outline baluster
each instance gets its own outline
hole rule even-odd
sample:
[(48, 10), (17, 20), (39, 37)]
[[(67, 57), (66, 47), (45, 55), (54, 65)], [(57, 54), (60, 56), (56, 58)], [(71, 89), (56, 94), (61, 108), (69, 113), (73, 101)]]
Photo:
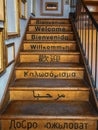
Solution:
[[(88, 16), (88, 46), (87, 51), (88, 49), (87, 56), (87, 61), (88, 65), (89, 65), (90, 57), (89, 58), (90, 48), (90, 20)], [(91, 66), (89, 66), (89, 67), (90, 67)]]
[(91, 48), (91, 74), (92, 74), (93, 62), (93, 51), (94, 47), (93, 49), (94, 39), (93, 41), (94, 35), (94, 27), (92, 22), (92, 35)]
[(97, 78), (98, 80), (98, 31), (96, 31), (96, 50), (95, 63), (95, 89), (97, 87), (98, 83)]

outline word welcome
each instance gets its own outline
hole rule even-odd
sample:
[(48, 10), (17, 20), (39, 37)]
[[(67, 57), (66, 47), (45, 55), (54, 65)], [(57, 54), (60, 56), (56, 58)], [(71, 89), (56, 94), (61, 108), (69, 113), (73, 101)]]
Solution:
[(43, 27), (35, 26), (35, 31), (38, 32), (66, 32), (66, 28), (54, 27), (55, 28), (51, 27), (53, 28), (50, 27), (46, 27), (48, 26)]

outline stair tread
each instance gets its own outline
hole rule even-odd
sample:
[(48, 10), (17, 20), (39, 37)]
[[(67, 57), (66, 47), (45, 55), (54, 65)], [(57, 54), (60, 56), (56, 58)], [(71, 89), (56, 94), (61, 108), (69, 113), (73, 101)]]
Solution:
[(89, 88), (88, 84), (83, 80), (79, 80), (75, 79), (76, 80), (71, 79), (65, 80), (61, 79), (57, 80), (59, 79), (17, 79), (10, 84), (10, 89), (14, 90), (17, 89), (35, 89), (33, 88), (37, 89), (36, 88), (40, 89), (45, 88), (43, 89), (48, 89), (55, 90), (53, 89), (72, 90), (80, 90), (78, 89), (84, 90), (88, 90)]
[(92, 5), (90, 6), (95, 5), (97, 6), (98, 2), (98, 0), (92, 0), (94, 1), (89, 0), (85, 0), (86, 5)]
[[(55, 42), (49, 41), (37, 41), (36, 44), (39, 43), (43, 44), (42, 43), (44, 44), (49, 43), (57, 44), (55, 43), (66, 43), (64, 44), (68, 43), (68, 44), (72, 43), (76, 44), (76, 40), (70, 40), (68, 41), (53, 41)], [(25, 40), (25, 38), (23, 42), (26, 42), (26, 44), (31, 43), (35, 43), (35, 41), (31, 40)]]
[(55, 55), (59, 54), (62, 55), (64, 54), (67, 55), (65, 54), (72, 55), (80, 54), (80, 52), (76, 51), (67, 51), (63, 50), (53, 51), (55, 50), (51, 51), (42, 51), (44, 50), (40, 51), (42, 50), (37, 51), (27, 50), (23, 50), (19, 53), (22, 54), (46, 54), (44, 55), (51, 54), (57, 54)]
[[(53, 24), (52, 26), (59, 27), (57, 26), (61, 27), (64, 26), (64, 27), (69, 26), (72, 27), (71, 23), (67, 23), (65, 24), (61, 24), (57, 25), (59, 24), (55, 25)], [(31, 23), (27, 24), (30, 26), (43, 26), (41, 27), (46, 26), (51, 26), (51, 24), (50, 25), (38, 24), (36, 25), (35, 23), (35, 25)], [(66, 25), (67, 26), (65, 26), (65, 25)]]
[[(62, 33), (58, 32), (59, 33), (55, 32), (52, 34), (58, 34), (56, 35), (61, 34), (74, 34), (74, 32), (72, 31), (68, 31), (64, 32), (60, 32)], [(26, 34), (33, 34), (31, 35), (35, 34), (38, 34), (38, 32), (28, 31), (27, 30)], [(49, 32), (45, 33), (46, 36), (46, 34), (50, 34), (52, 33)], [(39, 34), (44, 34), (44, 32), (40, 32)]]
[[(22, 68), (30, 68), (28, 69), (32, 68), (39, 69), (41, 68), (42, 69), (61, 69), (59, 68), (64, 69), (84, 69), (84, 68), (81, 64), (75, 63), (26, 63), (28, 62), (24, 63), (26, 62), (17, 64), (17, 66), (15, 67)], [(48, 68), (46, 68), (46, 67), (47, 67)], [(38, 68), (37, 68), (37, 67), (38, 67)]]
[(65, 20), (71, 21), (70, 20), (69, 18), (38, 18), (30, 17), (31, 20), (62, 20), (60, 21)]
[(71, 55), (76, 54), (80, 54), (80, 52), (76, 51), (76, 50), (72, 52), (73, 51), (67, 50), (31, 50), (27, 49), (29, 50), (21, 50), (20, 54), (62, 54), (60, 55), (65, 54), (70, 54), (68, 55), (73, 54)]
[(1, 117), (8, 118), (16, 116), (14, 117), (16, 118), (23, 117), (27, 117), (32, 118), (40, 116), (42, 118), (44, 117), (42, 116), (50, 117), (48, 116), (57, 117), (62, 116), (64, 118), (70, 117), (74, 118), (75, 116), (75, 118), (79, 117), (77, 118), (88, 117), (97, 117), (97, 113), (96, 112), (89, 102), (81, 101), (82, 102), (75, 101), (74, 103), (74, 101), (58, 102), (41, 102), (25, 101), (11, 101), (8, 106), (6, 110), (3, 113)]

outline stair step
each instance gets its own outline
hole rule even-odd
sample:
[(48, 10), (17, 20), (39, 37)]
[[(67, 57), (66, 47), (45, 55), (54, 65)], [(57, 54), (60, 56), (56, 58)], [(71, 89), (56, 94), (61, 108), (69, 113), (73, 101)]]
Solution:
[(69, 31), (72, 31), (72, 27), (71, 24), (61, 25), (37, 25), (29, 24), (28, 29), (29, 32), (38, 33), (65, 33)]
[[(28, 79), (19, 79), (10, 84), (10, 100), (32, 100), (36, 101), (37, 100), (41, 101), (45, 100), (50, 101), (70, 101), (68, 100), (77, 101), (89, 101), (89, 88), (87, 84), (82, 80), (61, 80), (53, 79), (55, 80), (47, 79), (32, 79), (34, 80)], [(58, 96), (61, 95), (60, 97)], [(38, 96), (39, 94), (39, 98)], [(80, 98), (81, 97), (83, 98)]]
[(85, 3), (88, 5), (97, 5), (98, 4), (98, 0), (85, 0)]
[[(25, 100), (40, 101), (48, 101), (46, 102), (53, 101), (71, 101), (69, 100), (74, 101), (89, 101), (89, 90), (82, 90), (84, 89), (80, 90), (82, 89), (78, 90), (60, 90), (62, 89), (55, 90), (57, 89), (52, 90), (48, 89), (49, 90), (42, 90), (44, 89), (40, 90), (33, 90), (33, 87), (32, 90), (24, 89), (26, 90), (19, 90), (11, 91), (10, 89), (10, 100)], [(81, 97), (83, 98), (80, 98)]]
[(43, 43), (38, 43), (28, 42), (24, 42), (23, 45), (23, 49), (25, 50), (38, 51), (42, 51), (40, 50), (45, 51), (59, 51), (57, 50), (64, 51), (75, 51), (76, 49), (76, 43), (70, 43), (72, 42), (68, 43), (69, 42), (65, 43), (45, 43), (47, 42)]
[(74, 36), (73, 32), (68, 33), (70, 32), (62, 34), (47, 34), (49, 33), (45, 34), (35, 34), (27, 32), (26, 36), (26, 40), (38, 41), (36, 42), (41, 41), (46, 41), (44, 42), (48, 41), (52, 41), (50, 42), (55, 41), (59, 41), (57, 42), (64, 41), (70, 41), (71, 39), (71, 41), (74, 40), (75, 40), (75, 36)]
[(40, 41), (27, 40), (25, 40), (25, 38), (23, 43), (32, 43), (33, 44), (34, 43), (39, 44), (40, 43), (44, 44), (47, 43), (45, 44), (49, 43), (47, 44), (51, 43), (55, 44), (60, 43), (60, 44), (65, 43), (66, 44), (67, 43), (71, 44), (69, 43), (76, 43), (76, 40), (72, 40), (64, 41), (54, 41), (56, 42), (52, 41), (44, 41), (38, 40)]
[(49, 63), (47, 64), (41, 64), (37, 63), (39, 64), (35, 63), (36, 64), (32, 63), (23, 63), (19, 64), (16, 68), (16, 79), (20, 79), (18, 78), (25, 79), (29, 79), (27, 78), (33, 79), (37, 79), (35, 78), (42, 79), (40, 78), (45, 79), (83, 79), (84, 77), (84, 67), (81, 66), (77, 64), (55, 64), (57, 63), (53, 64), (54, 63), (50, 64)]
[(38, 18), (34, 19), (36, 18), (31, 18), (30, 23), (30, 24), (39, 25), (53, 25), (51, 26), (56, 25), (61, 25), (70, 23), (70, 20), (68, 19), (58, 19), (52, 18), (54, 19), (48, 18), (50, 19), (47, 18), (43, 19), (41, 18), (42, 19)]
[(14, 129), (18, 130), (19, 128), (22, 130), (30, 130), (31, 128), (34, 129), (38, 130), (42, 129), (44, 130), (53, 129), (57, 130), (58, 129), (69, 129), (67, 130), (73, 129), (73, 130), (77, 128), (79, 130), (83, 129), (84, 130), (96, 130), (97, 128), (97, 121), (98, 117), (96, 112), (89, 102), (75, 102), (71, 101), (67, 102), (48, 102), (50, 103), (45, 102), (41, 102), (25, 101), (14, 101), (10, 102), (7, 108), (3, 113), (1, 116), (2, 130), (10, 130), (8, 129), (14, 130)]
[(98, 12), (98, 1), (96, 6), (96, 4), (88, 5), (87, 4), (87, 8), (88, 8), (90, 12)]
[[(79, 70), (83, 69), (84, 71), (84, 69), (83, 65), (82, 65), (78, 63), (65, 63), (67, 64), (63, 63), (57, 63), (59, 64), (55, 63), (42, 63), (44, 64), (40, 63), (17, 63), (16, 68), (18, 67), (19, 68), (23, 68), (21, 67), (25, 68), (29, 68), (32, 67), (36, 69), (39, 69), (35, 67), (42, 67), (40, 68), (45, 69), (47, 66), (47, 69), (53, 68), (57, 69), (64, 68), (69, 69), (67, 70), (72, 69), (73, 69), (73, 68), (78, 70), (81, 69)], [(59, 68), (57, 68), (57, 67), (58, 67)]]
[[(83, 119), (81, 118), (86, 119), (82, 117), (92, 117), (94, 119), (98, 118), (98, 117), (96, 117), (97, 114), (95, 110), (94, 110), (89, 102), (75, 102), (71, 101), (63, 102), (42, 102), (26, 101), (11, 101), (8, 106), (8, 107), (5, 111), (1, 117), (4, 118), (8, 118), (8, 119), (14, 116), (19, 117), (17, 118), (21, 117), (20, 118), (28, 116), (32, 118), (37, 116), (47, 116), (45, 117), (51, 116), (52, 118), (52, 116), (56, 117), (60, 116), (66, 119), (67, 117), (68, 119), (68, 117), (72, 119), (73, 117), (73, 120), (75, 116), (76, 119)], [(70, 108), (72, 109), (69, 109)]]
[(25, 52), (20, 52), (20, 62), (31, 62), (46, 63), (59, 63), (63, 62), (64, 63), (68, 62), (69, 63), (79, 63), (80, 55), (80, 53), (78, 52), (29, 52), (23, 51)]
[(48, 90), (48, 89), (52, 90), (61, 88), (59, 89), (63, 90), (70, 90), (68, 89), (73, 90), (78, 90), (80, 89), (87, 90), (89, 89), (89, 85), (85, 82), (87, 81), (82, 80), (78, 80), (77, 79), (75, 80), (68, 79), (68, 80), (59, 79), (61, 80), (55, 79), (16, 79), (10, 84), (10, 88), (8, 89), (13, 90), (20, 90), (24, 89), (22, 90), (26, 89), (26, 90), (28, 89), (33, 90), (31, 89), (36, 89), (40, 90), (43, 89)]

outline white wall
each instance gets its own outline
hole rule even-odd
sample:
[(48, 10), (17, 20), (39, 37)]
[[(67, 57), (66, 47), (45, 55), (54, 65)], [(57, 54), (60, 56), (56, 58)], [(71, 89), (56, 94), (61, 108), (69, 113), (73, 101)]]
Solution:
[[(27, 20), (20, 19), (20, 37), (15, 38), (7, 40), (5, 42), (6, 45), (13, 42), (15, 43), (15, 56), (17, 56), (17, 54), (21, 41), (22, 37), (24, 33), (25, 28), (27, 23), (27, 21), (30, 15), (31, 11), (31, 0), (27, 0), (28, 8), (28, 13), (27, 18), (28, 16)], [(0, 77), (0, 104), (1, 102), (1, 101), (3, 97), (4, 93), (6, 89), (7, 84), (11, 71), (13, 67), (13, 64), (12, 64), (6, 68), (6, 72)], [(3, 23), (0, 23), (0, 26), (3, 26)], [(11, 5), (10, 4), (10, 9), (12, 9)]]

